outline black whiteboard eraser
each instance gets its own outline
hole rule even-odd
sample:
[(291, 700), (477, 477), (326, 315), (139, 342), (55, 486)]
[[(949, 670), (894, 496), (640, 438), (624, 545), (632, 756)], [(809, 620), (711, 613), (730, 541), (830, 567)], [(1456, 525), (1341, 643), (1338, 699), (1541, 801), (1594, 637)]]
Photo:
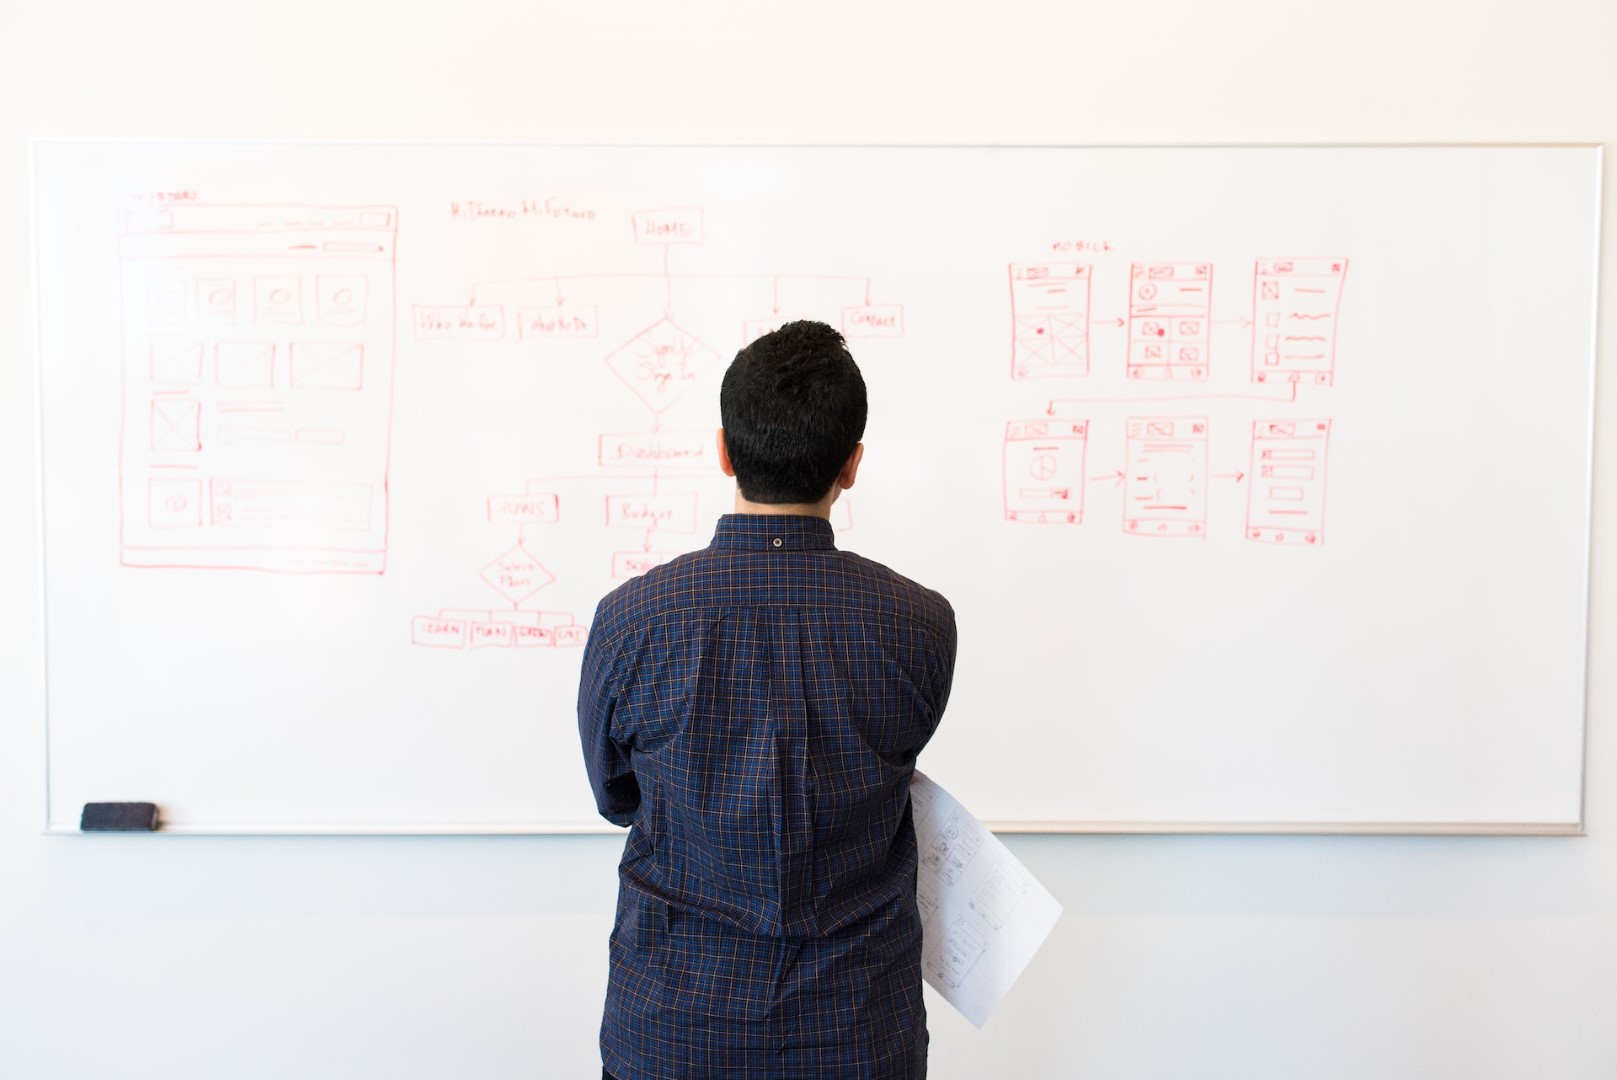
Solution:
[(146, 802), (97, 802), (84, 804), (80, 825), (81, 831), (155, 831), (158, 826), (158, 809), (155, 804)]

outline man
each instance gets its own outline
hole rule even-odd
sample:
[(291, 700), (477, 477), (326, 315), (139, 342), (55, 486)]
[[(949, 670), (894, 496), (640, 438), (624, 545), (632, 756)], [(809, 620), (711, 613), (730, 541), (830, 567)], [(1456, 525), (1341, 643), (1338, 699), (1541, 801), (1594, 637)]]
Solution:
[(927, 1036), (921, 990), (921, 929), (915, 894), (917, 851), (908, 791), (917, 755), (935, 730), (949, 694), (957, 645), (953, 611), (942, 597), (869, 560), (836, 549), (828, 516), (833, 501), (856, 481), (867, 411), (865, 384), (839, 332), (821, 323), (796, 321), (738, 352), (722, 381), (718, 463), (737, 483), (734, 513), (720, 518), (712, 543), (623, 585), (600, 602), (585, 650), (578, 711), (586, 766), (602, 816), (630, 829), (623, 855), (601, 1042), (605, 1077), (620, 1080), (828, 1078), (843, 1080), (908, 1080), (925, 1076)]

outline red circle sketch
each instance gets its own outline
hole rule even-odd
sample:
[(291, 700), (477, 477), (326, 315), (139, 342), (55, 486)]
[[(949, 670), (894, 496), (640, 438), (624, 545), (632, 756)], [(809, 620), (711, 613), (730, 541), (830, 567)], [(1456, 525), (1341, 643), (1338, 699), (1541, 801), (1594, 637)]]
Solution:
[(1054, 476), (1058, 467), (1057, 459), (1053, 455), (1043, 454), (1032, 459), (1029, 469), (1030, 474), (1039, 480), (1047, 480)]

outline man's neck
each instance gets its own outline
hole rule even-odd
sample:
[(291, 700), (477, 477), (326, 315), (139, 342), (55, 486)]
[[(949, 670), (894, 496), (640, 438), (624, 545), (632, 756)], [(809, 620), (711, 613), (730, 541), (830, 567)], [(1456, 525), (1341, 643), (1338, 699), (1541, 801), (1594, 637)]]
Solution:
[(825, 498), (815, 503), (807, 504), (780, 504), (756, 503), (744, 498), (738, 488), (736, 492), (734, 510), (735, 514), (754, 515), (774, 515), (811, 516), (829, 520), (831, 507), (840, 493), (840, 488), (834, 485)]

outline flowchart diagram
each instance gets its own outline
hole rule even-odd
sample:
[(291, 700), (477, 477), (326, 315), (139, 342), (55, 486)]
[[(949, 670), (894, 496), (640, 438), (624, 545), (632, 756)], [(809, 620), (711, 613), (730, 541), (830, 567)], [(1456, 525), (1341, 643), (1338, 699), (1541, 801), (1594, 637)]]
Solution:
[[(784, 323), (782, 292), (806, 286), (842, 294), (841, 329), (848, 339), (902, 337), (903, 306), (871, 303), (871, 278), (806, 274), (680, 273), (672, 267), (674, 249), (704, 245), (705, 215), (701, 207), (682, 206), (634, 212), (630, 222), (635, 248), (649, 249), (660, 270), (581, 274), (547, 274), (474, 283), (467, 304), (413, 304), (411, 320), (416, 341), (473, 344), (507, 341), (512, 324), (518, 341), (538, 343), (581, 339), (600, 343), (603, 308), (642, 310), (650, 320), (640, 331), (591, 351), (592, 361), (604, 365), (644, 411), (646, 428), (602, 433), (595, 438), (595, 475), (535, 476), (517, 493), (488, 495), (486, 524), (515, 529), (514, 542), (479, 571), (483, 584), (500, 594), (505, 606), (494, 608), (445, 607), (413, 618), (411, 642), (422, 647), (471, 650), (490, 647), (577, 647), (584, 643), (588, 629), (576, 611), (538, 607), (541, 592), (568, 571), (626, 581), (675, 558), (703, 543), (702, 524), (724, 513), (728, 487), (719, 482), (714, 430), (663, 426), (663, 418), (699, 381), (721, 372), (735, 346), (747, 344)], [(738, 338), (719, 346), (682, 324), (682, 297), (718, 285), (747, 288), (767, 310), (746, 311), (734, 327)], [(604, 553), (605, 564), (553, 570), (544, 553), (546, 531), (580, 521), (633, 541)], [(851, 503), (844, 498), (836, 505), (833, 523), (841, 531), (852, 526)], [(542, 294), (548, 302), (489, 300), (489, 293)]]
[[(1097, 333), (1125, 332), (1112, 357), (1125, 383), (1120, 394), (1046, 398), (1041, 417), (1009, 419), (1005, 424), (1002, 460), (1003, 519), (1021, 525), (1084, 525), (1088, 485), (1122, 493), (1118, 521), (1125, 534), (1141, 537), (1206, 539), (1215, 525), (1210, 506), (1245, 484), (1244, 538), (1254, 542), (1309, 547), (1325, 543), (1325, 500), (1332, 421), (1315, 403), (1299, 401), (1300, 389), (1328, 393), (1336, 378), (1337, 329), (1348, 260), (1344, 257), (1258, 258), (1252, 265), (1249, 315), (1218, 317), (1213, 306), (1214, 263), (1205, 261), (1130, 262), (1126, 270), (1126, 315), (1095, 317), (1096, 269), (1091, 263), (1011, 263), (1012, 383), (1063, 378), (1087, 380), (1098, 371)], [(1217, 425), (1207, 410), (1215, 402), (1228, 414), (1228, 402), (1254, 403), (1238, 437), (1244, 441), (1239, 464), (1217, 464)], [(1122, 454), (1098, 464), (1090, 444), (1095, 436), (1121, 439)], [(1250, 338), (1238, 354), (1228, 339), (1214, 341), (1219, 324)], [(1238, 362), (1246, 389), (1230, 385)]]
[[(194, 203), (124, 206), (118, 234), (123, 293), (123, 421), (120, 452), (121, 562), (130, 567), (184, 567), (300, 573), (385, 573), (388, 558), (390, 453), (394, 430), (398, 208), (390, 206), (218, 205)], [(786, 322), (792, 290), (811, 289), (817, 310), (834, 296), (848, 339), (902, 337), (904, 306), (872, 301), (873, 279), (851, 275), (675, 272), (672, 252), (704, 245), (704, 209), (684, 206), (634, 212), (627, 223), (634, 247), (653, 256), (654, 268), (617, 273), (551, 274), (473, 284), (467, 302), (409, 304), (407, 332), (414, 341), (469, 347), (500, 342), (600, 344), (592, 353), (645, 412), (643, 429), (601, 432), (595, 439), (594, 476), (536, 476), (484, 497), (484, 524), (506, 532), (505, 540), (475, 570), (483, 596), (412, 617), (409, 642), (433, 649), (577, 648), (588, 632), (578, 612), (542, 605), (542, 592), (560, 579), (542, 555), (546, 531), (584, 518), (626, 540), (582, 573), (618, 581), (637, 576), (700, 544), (699, 523), (724, 511), (699, 481), (719, 478), (713, 429), (665, 428), (663, 418), (699, 381), (721, 371), (732, 351)], [(681, 324), (679, 293), (741, 286), (758, 299), (735, 323), (735, 339), (714, 343)], [(602, 305), (644, 310), (645, 325), (625, 338), (602, 340)], [(616, 295), (624, 283), (653, 287), (658, 303)], [(843, 499), (833, 517), (839, 532), (852, 526), (851, 502)], [(489, 290), (521, 293), (515, 302), (486, 299)]]

